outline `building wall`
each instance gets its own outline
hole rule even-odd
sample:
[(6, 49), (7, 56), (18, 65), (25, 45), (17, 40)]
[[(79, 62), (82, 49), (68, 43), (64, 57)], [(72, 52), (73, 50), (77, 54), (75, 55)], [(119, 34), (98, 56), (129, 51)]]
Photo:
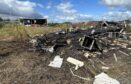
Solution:
[(42, 26), (47, 25), (47, 19), (23, 19), (23, 22), (21, 22), (25, 25), (29, 25), (32, 26), (36, 25), (37, 26)]

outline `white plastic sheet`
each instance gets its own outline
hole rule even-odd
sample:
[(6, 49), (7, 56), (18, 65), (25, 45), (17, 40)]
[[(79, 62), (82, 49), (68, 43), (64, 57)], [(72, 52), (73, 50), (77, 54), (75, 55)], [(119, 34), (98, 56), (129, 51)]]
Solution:
[(100, 74), (96, 76), (95, 75), (95, 79), (93, 83), (94, 84), (120, 84), (118, 80), (117, 82), (117, 80), (110, 77), (106, 74), (104, 73), (102, 73)]
[(61, 67), (63, 62), (63, 58), (60, 58), (60, 56), (55, 56), (54, 60), (50, 62), (51, 63), (47, 66), (55, 67), (56, 68), (60, 68)]

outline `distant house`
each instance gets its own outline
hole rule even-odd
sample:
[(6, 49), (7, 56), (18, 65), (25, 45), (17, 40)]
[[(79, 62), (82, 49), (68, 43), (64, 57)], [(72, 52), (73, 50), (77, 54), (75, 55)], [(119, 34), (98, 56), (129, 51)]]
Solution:
[(20, 22), (25, 25), (28, 26), (39, 27), (48, 25), (47, 24), (47, 19), (21, 19)]

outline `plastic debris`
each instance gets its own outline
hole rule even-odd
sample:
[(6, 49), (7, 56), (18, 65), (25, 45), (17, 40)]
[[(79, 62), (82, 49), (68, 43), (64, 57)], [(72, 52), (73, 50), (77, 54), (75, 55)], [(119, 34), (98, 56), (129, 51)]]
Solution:
[(70, 71), (72, 75), (81, 79), (89, 81), (91, 79), (89, 78), (81, 77), (81, 76), (74, 74), (73, 70), (70, 68)]
[(130, 56), (128, 54), (120, 50), (118, 51), (126, 56)]
[(110, 68), (111, 67), (102, 66), (102, 69), (105, 70), (109, 70)]
[(83, 55), (87, 58), (89, 58), (90, 54), (87, 52)]
[(120, 82), (115, 79), (114, 79), (110, 77), (106, 74), (104, 73), (102, 73), (100, 74), (96, 76), (95, 75), (95, 79), (93, 83), (94, 84), (120, 84)]
[(116, 62), (118, 61), (116, 54), (114, 53), (113, 55)]
[(47, 48), (43, 48), (41, 49), (49, 52), (52, 53), (54, 52), (54, 45), (53, 47)]
[(131, 50), (131, 48), (126, 48), (129, 50)]
[(51, 63), (47, 66), (55, 67), (56, 68), (60, 68), (61, 67), (63, 62), (63, 58), (60, 58), (60, 56), (55, 56), (54, 60), (50, 62)]
[(75, 70), (76, 70), (80, 67), (84, 66), (84, 62), (78, 60), (71, 57), (68, 57), (67, 60), (69, 62), (75, 65), (76, 65)]
[(67, 39), (67, 44), (71, 44), (71, 39)]

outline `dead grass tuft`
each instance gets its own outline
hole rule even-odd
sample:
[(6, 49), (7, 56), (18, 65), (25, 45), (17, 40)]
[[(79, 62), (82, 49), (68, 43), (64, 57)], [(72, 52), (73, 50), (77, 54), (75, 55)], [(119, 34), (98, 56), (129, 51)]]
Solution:
[(26, 26), (13, 23), (11, 24), (7, 24), (1, 27), (0, 30), (0, 41), (1, 39), (8, 40), (13, 40), (24, 41), (30, 38), (31, 37), (35, 36), (36, 35), (47, 34), (47, 33), (56, 31), (60, 29), (64, 29), (68, 28), (67, 25), (52, 26), (47, 26), (49, 27), (45, 26), (47, 27), (36, 27), (38, 28), (34, 27), (26, 27)]

